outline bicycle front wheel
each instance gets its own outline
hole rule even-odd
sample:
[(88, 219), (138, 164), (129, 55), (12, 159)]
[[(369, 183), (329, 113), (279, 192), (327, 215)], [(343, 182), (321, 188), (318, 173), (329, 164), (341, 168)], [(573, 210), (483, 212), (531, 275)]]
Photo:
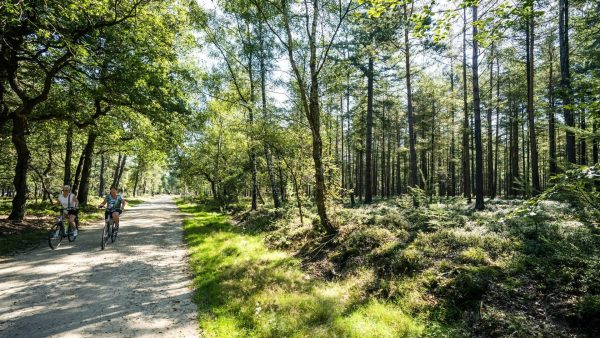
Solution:
[(101, 249), (104, 250), (108, 241), (109, 235), (109, 226), (106, 222), (105, 225), (103, 228), (101, 243)]
[(62, 228), (60, 223), (56, 223), (51, 229), (48, 234), (48, 243), (51, 249), (57, 249), (60, 244), (62, 240)]
[(113, 224), (112, 228), (111, 239), (111, 243), (114, 243), (116, 240), (118, 232), (118, 228)]
[(73, 242), (76, 238), (77, 237), (75, 233), (76, 230), (75, 229), (73, 226), (69, 225), (68, 230), (68, 238), (69, 242)]

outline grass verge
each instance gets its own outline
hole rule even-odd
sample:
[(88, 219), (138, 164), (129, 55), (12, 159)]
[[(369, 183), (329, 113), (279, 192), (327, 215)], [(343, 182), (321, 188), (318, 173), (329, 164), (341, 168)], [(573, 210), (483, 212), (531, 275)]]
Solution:
[(201, 330), (207, 337), (310, 337), (409, 337), (422, 336), (439, 325), (413, 316), (402, 309), (398, 304), (373, 297), (366, 292), (377, 282), (375, 272), (367, 268), (356, 271), (351, 275), (338, 280), (326, 281), (313, 278), (302, 271), (300, 261), (287, 252), (268, 249), (264, 244), (265, 234), (246, 231), (231, 224), (228, 216), (208, 211), (198, 206), (178, 202), (179, 208), (192, 216), (184, 221), (185, 239), (189, 248), (194, 275), (195, 297), (199, 312), (198, 319)]

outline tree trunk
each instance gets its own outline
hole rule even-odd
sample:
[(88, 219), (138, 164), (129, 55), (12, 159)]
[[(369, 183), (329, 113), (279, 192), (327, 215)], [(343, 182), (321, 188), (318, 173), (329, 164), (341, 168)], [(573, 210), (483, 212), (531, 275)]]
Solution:
[(137, 195), (137, 191), (140, 175), (141, 169), (138, 165), (138, 167), (135, 174), (134, 181), (133, 192), (133, 196), (136, 197)]
[(81, 154), (79, 158), (78, 165), (77, 164), (74, 180), (72, 189), (72, 193), (76, 195), (78, 193), (79, 189), (80, 180), (81, 176), (81, 172), (85, 155), (85, 149), (83, 149)]
[(433, 195), (435, 194), (435, 182), (434, 182), (436, 174), (435, 159), (436, 155), (435, 154), (435, 134), (436, 120), (435, 122), (436, 112), (435, 102), (433, 99), (432, 104), (432, 111), (431, 132), (430, 145), (431, 153), (430, 157), (431, 169), (429, 173), (429, 178), (428, 189), (430, 194)]
[[(587, 165), (587, 154), (586, 141), (585, 137), (581, 137), (579, 141), (579, 164), (582, 165)], [(582, 131), (586, 131), (585, 109), (584, 109), (580, 111), (580, 126), (579, 126)]]
[[(472, 74), (473, 80), (473, 94), (475, 138), (476, 167), (475, 170), (476, 173), (475, 178), (476, 197), (475, 210), (484, 210), (483, 163), (482, 135), (481, 126), (480, 97), (479, 87), (478, 66), (478, 53), (479, 53), (477, 37), (477, 26), (473, 25)], [(474, 23), (478, 20), (477, 15), (478, 6), (472, 6), (473, 16)]]
[(126, 163), (127, 156), (125, 155), (123, 155), (121, 163), (118, 168), (118, 173), (115, 186), (118, 187), (120, 184), (121, 178), (123, 174)]
[(23, 114), (14, 113), (12, 117), (13, 126), (12, 129), (12, 142), (15, 148), (17, 155), (15, 171), (15, 175), (13, 179), (13, 183), (15, 191), (15, 195), (12, 201), (12, 209), (8, 219), (17, 222), (21, 222), (25, 214), (25, 209), (27, 196), (27, 175), (30, 159), (30, 154), (26, 140), (27, 126), (27, 117)]
[[(265, 63), (266, 55), (264, 47), (263, 25), (262, 22), (259, 26), (260, 54), (260, 65), (261, 87), (261, 93), (263, 117), (267, 124), (269, 121), (269, 114), (267, 108), (266, 85), (266, 70)], [(277, 186), (273, 163), (273, 160), (269, 145), (265, 142), (264, 150), (272, 196), (275, 208), (281, 208), (281, 203), (279, 193)]]
[(464, 117), (462, 135), (462, 164), (463, 186), (463, 193), (469, 203), (471, 203), (471, 181), (470, 183), (471, 176), (469, 154), (470, 151), (469, 146), (470, 130), (467, 97), (467, 93), (466, 48), (466, 7), (463, 10), (463, 80), (463, 107)]
[[(396, 191), (396, 195), (401, 195), (402, 193), (401, 167), (401, 162), (400, 153), (399, 150), (396, 154), (396, 188), (395, 186)], [(400, 124), (399, 118), (401, 114), (397, 113), (396, 118), (397, 127), (396, 130), (396, 138), (397, 148), (400, 148), (402, 140), (401, 141)]]
[[(568, 127), (575, 127), (575, 123), (572, 108), (570, 108), (572, 93), (570, 73), (569, 50), (569, 23), (568, 0), (559, 0), (559, 35), (560, 57), (561, 87), (561, 91), (563, 108), (565, 123)], [(566, 156), (569, 163), (576, 163), (576, 157), (575, 136), (574, 132), (567, 129), (566, 132)]]
[(403, 5), (404, 23), (405, 24), (404, 31), (405, 53), (405, 68), (406, 76), (407, 98), (408, 128), (409, 127), (408, 135), (409, 141), (410, 165), (410, 186), (414, 187), (418, 185), (417, 155), (415, 145), (415, 138), (414, 123), (411, 82), (410, 59), (409, 30), (409, 19), (407, 11), (407, 5)]
[[(251, 131), (250, 138), (250, 155), (251, 167), (252, 187), (252, 191), (251, 210), (257, 210), (257, 200), (259, 192), (258, 190), (257, 171), (257, 159), (253, 133), (254, 133), (254, 120), (253, 109), (251, 105), (248, 109), (248, 117), (249, 127)], [(252, 53), (248, 57), (248, 70), (250, 89), (250, 98), (249, 103), (252, 104), (254, 103), (254, 84), (252, 62)]]
[(539, 176), (538, 159), (537, 143), (535, 127), (534, 108), (534, 33), (533, 0), (529, 0), (532, 13), (528, 19), (528, 23), (526, 39), (527, 49), (527, 56), (526, 60), (527, 68), (527, 76), (528, 98), (527, 107), (529, 130), (529, 140), (532, 180), (532, 193), (534, 196), (539, 194), (541, 191)]
[(500, 115), (500, 75), (499, 58), (497, 53), (496, 56), (496, 115), (495, 138), (495, 159), (494, 180), (491, 198), (495, 198), (497, 193), (499, 194), (498, 190), (502, 190), (501, 189), (498, 183), (499, 171), (499, 145), (500, 141), (499, 137)]
[(381, 168), (380, 172), (381, 172), (380, 178), (381, 184), (381, 198), (385, 197), (385, 193), (386, 175), (387, 177), (386, 168), (386, 146), (385, 141), (386, 143), (385, 136), (385, 104), (382, 107), (382, 116), (381, 123), (382, 121), (381, 130), (382, 139), (381, 142), (381, 162), (380, 166)]
[[(352, 206), (356, 205), (355, 204), (355, 190), (353, 181), (351, 147), (351, 124), (349, 103), (350, 99), (350, 76), (348, 71), (346, 74), (346, 94), (345, 92), (346, 100), (346, 115), (348, 127), (346, 138), (348, 161), (347, 165), (348, 179), (348, 187), (350, 190), (350, 201)], [(356, 177), (356, 175), (353, 176)]]
[(519, 174), (519, 140), (518, 111), (514, 106), (513, 108), (511, 122), (511, 173), (510, 177), (511, 179), (509, 184), (510, 196), (516, 196), (516, 191), (518, 186)]
[[(598, 139), (594, 138), (592, 142), (592, 164), (594, 165), (599, 163), (599, 152)], [(598, 129), (598, 123), (596, 120), (593, 124), (593, 133), (597, 135)]]
[(449, 165), (451, 180), (451, 185), (449, 191), (449, 196), (456, 196), (456, 169), (455, 160), (456, 156), (455, 141), (455, 117), (454, 94), (454, 77), (453, 62), (454, 58), (451, 58), (450, 78), (451, 90), (451, 129), (451, 134), (450, 157)]
[[(493, 57), (490, 60), (490, 92), (487, 113), (487, 193), (492, 199), (495, 194), (494, 189), (494, 164), (493, 151), (494, 153), (493, 144), (492, 123), (494, 82), (493, 81)], [(493, 52), (493, 45), (492, 50)]]
[(43, 192), (42, 201), (43, 202), (47, 200), (52, 204), (52, 194), (48, 187), (50, 179), (49, 175), (52, 170), (53, 158), (53, 151), (52, 153), (53, 146), (50, 138), (50, 134), (47, 134), (48, 139), (47, 142), (48, 161), (46, 167), (41, 175)]
[(549, 43), (548, 49), (549, 57), (548, 102), (549, 100), (548, 119), (548, 128), (549, 130), (548, 134), (549, 140), (549, 166), (550, 176), (554, 175), (558, 173), (556, 155), (556, 146), (555, 123), (555, 108), (554, 85), (553, 68), (554, 47), (553, 43)]
[(93, 151), (97, 135), (94, 131), (90, 131), (88, 135), (88, 139), (84, 151), (84, 158), (82, 170), (80, 188), (78, 193), (78, 197), (80, 205), (84, 206), (88, 204), (89, 183), (91, 172), (93, 157)]
[(373, 67), (373, 57), (369, 56), (368, 62), (367, 81), (367, 105), (366, 128), (366, 134), (365, 139), (366, 143), (365, 154), (365, 179), (365, 194), (364, 203), (368, 204), (372, 202), (372, 197), (373, 193), (372, 188), (372, 157), (373, 139), (372, 135), (373, 123), (373, 78), (374, 74)]
[(72, 154), (73, 138), (72, 140), (73, 132), (73, 126), (70, 124), (67, 131), (66, 140), (65, 158), (64, 167), (64, 173), (63, 184), (67, 185), (71, 185), (71, 172)]
[(111, 187), (116, 187), (118, 186), (118, 182), (117, 182), (121, 164), (122, 156), (120, 153), (118, 156), (113, 174), (113, 179), (111, 185)]
[(100, 197), (104, 196), (105, 190), (105, 164), (106, 166), (105, 160), (105, 156), (103, 153), (101, 156), (101, 161), (99, 178), (98, 195)]

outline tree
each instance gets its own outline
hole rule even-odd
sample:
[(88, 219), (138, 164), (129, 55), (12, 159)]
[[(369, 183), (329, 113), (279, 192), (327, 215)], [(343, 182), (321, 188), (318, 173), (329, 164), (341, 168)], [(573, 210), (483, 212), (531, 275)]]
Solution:
[[(475, 129), (475, 147), (476, 154), (475, 193), (476, 197), (475, 210), (484, 210), (483, 166), (483, 157), (481, 123), (481, 111), (480, 104), (478, 59), (479, 55), (478, 42), (478, 30), (477, 25), (473, 23), (473, 37), (472, 60), (473, 98)], [(472, 6), (473, 18), (474, 23), (478, 20), (478, 7), (476, 4)]]

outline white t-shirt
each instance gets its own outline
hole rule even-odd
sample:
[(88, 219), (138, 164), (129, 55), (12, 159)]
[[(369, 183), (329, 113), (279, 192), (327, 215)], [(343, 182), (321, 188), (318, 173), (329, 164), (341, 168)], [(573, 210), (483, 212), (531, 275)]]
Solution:
[[(75, 208), (77, 207), (76, 203), (74, 199), (74, 195), (70, 193), (65, 197), (63, 193), (60, 193), (58, 197), (58, 201), (59, 201), (63, 208), (67, 209), (68, 208)], [(69, 201), (70, 199), (70, 203)]]

